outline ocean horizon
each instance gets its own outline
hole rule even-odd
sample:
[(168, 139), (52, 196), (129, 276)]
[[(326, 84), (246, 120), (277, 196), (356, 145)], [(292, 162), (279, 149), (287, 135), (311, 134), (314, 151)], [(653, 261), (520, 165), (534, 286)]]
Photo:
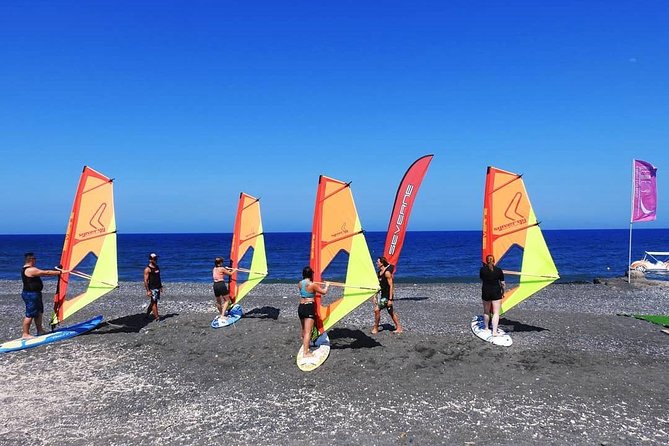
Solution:
[[(148, 254), (154, 252), (159, 255), (164, 282), (210, 282), (214, 257), (221, 256), (228, 260), (232, 235), (228, 233), (177, 233), (145, 234), (118, 234), (118, 264), (120, 281), (142, 281)], [(395, 276), (397, 283), (478, 283), (478, 270), (480, 266), (481, 230), (465, 231), (408, 231)], [(561, 277), (558, 282), (590, 282), (597, 277), (617, 277), (625, 274), (628, 258), (629, 231), (624, 229), (564, 229), (542, 231)], [(64, 236), (55, 234), (0, 235), (0, 280), (19, 280), (24, 252), (33, 251), (38, 256), (37, 266), (44, 269), (54, 268), (59, 262)], [(309, 264), (310, 232), (265, 233), (269, 275), (265, 280), (270, 283), (294, 282), (300, 279), (302, 268)], [(641, 258), (645, 251), (669, 251), (669, 229), (634, 230), (632, 242), (632, 260)], [(386, 231), (370, 231), (365, 233), (372, 258), (382, 254)], [(338, 259), (326, 271), (325, 277), (334, 280), (343, 274), (345, 262)], [(499, 265), (508, 270), (514, 267), (508, 263), (519, 262), (518, 254), (502, 259)]]

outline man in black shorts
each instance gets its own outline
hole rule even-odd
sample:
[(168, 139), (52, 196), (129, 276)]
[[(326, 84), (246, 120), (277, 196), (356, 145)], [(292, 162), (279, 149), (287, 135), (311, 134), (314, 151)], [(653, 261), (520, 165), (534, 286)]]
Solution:
[(158, 302), (160, 299), (163, 288), (160, 273), (160, 269), (157, 263), (159, 257), (153, 252), (149, 257), (149, 264), (144, 271), (144, 283), (146, 291), (146, 295), (150, 298), (149, 306), (147, 308), (146, 313), (147, 317), (152, 311), (155, 322), (160, 320), (158, 309)]

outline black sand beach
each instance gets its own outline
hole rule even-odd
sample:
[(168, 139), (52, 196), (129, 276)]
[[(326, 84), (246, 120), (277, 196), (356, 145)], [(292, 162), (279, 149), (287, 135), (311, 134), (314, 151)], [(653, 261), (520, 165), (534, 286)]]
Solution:
[[(387, 315), (383, 315), (384, 331), (371, 336), (372, 304), (363, 305), (329, 332), (333, 350), (327, 362), (315, 372), (303, 373), (294, 365), (299, 342), (295, 284), (261, 284), (244, 302), (246, 316), (232, 328), (215, 330), (208, 327), (214, 315), (213, 295), (208, 284), (167, 284), (161, 306), (162, 322), (144, 320), (145, 299), (140, 284), (128, 283), (73, 316), (71, 323), (102, 313), (107, 322), (93, 332), (59, 343), (0, 356), (1, 416), (0, 445), (127, 445), (188, 444), (339, 445), (514, 444), (661, 445), (669, 436), (669, 337), (656, 325), (616, 314), (621, 313), (669, 314), (669, 287), (612, 282), (607, 284), (560, 284), (551, 286), (503, 316), (502, 327), (511, 333), (515, 344), (508, 348), (492, 346), (474, 337), (469, 330), (470, 317), (480, 312), (479, 285), (447, 284), (397, 285), (397, 308), (407, 332), (392, 335)], [(23, 311), (19, 282), (0, 281), (0, 337), (3, 341), (19, 337)]]

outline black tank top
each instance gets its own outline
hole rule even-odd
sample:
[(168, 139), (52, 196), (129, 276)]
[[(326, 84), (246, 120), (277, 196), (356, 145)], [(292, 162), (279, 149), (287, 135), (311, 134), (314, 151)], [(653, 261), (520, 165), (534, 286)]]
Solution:
[(26, 276), (25, 272), (27, 268), (30, 268), (30, 266), (24, 266), (21, 272), (21, 274), (23, 285), (23, 291), (34, 292), (41, 292), (43, 288), (43, 283), (40, 277), (30, 277)]
[(387, 277), (385, 275), (386, 272), (393, 273), (394, 269), (393, 265), (388, 265), (383, 271), (379, 272), (379, 282), (381, 290), (381, 295), (384, 297), (390, 297), (390, 284)]
[(492, 271), (486, 266), (481, 266), (480, 273), (480, 278), (482, 282), (482, 289), (488, 291), (497, 292), (497, 293), (501, 292), (501, 286), (500, 281), (504, 281), (504, 274), (500, 267), (494, 266)]
[(149, 289), (160, 289), (162, 286), (160, 275), (160, 270), (157, 264), (155, 266), (147, 265), (150, 270), (148, 276), (148, 285)]

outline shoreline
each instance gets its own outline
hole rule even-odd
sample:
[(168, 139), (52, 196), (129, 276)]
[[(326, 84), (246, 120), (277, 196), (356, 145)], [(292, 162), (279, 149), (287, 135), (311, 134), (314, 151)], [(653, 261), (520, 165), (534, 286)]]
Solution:
[[(2, 398), (0, 444), (85, 445), (94, 437), (101, 444), (211, 444), (213, 438), (233, 445), (252, 444), (324, 445), (337, 444), (399, 445), (420, 444), (610, 444), (663, 444), (669, 434), (669, 381), (669, 338), (655, 325), (617, 313), (669, 313), (669, 304), (664, 287), (584, 284), (553, 284), (502, 316), (501, 325), (515, 339), (511, 348), (495, 347), (474, 337), (469, 330), (470, 317), (481, 312), (479, 284), (397, 285), (396, 307), (406, 332), (392, 335), (389, 317), (382, 313), (382, 332), (371, 336), (372, 304), (363, 304), (328, 332), (333, 346), (328, 360), (316, 372), (302, 373), (294, 363), (300, 340), (295, 284), (260, 284), (242, 303), (246, 317), (228, 329), (209, 329), (215, 311), (210, 283), (167, 283), (160, 307), (163, 320), (157, 323), (142, 318), (146, 302), (141, 282), (129, 282), (80, 311), (72, 320), (105, 314), (105, 323), (93, 332), (63, 342), (0, 356)], [(22, 302), (9, 283), (0, 281), (0, 334), (4, 340), (15, 336), (20, 328)], [(147, 416), (155, 421), (155, 429), (147, 431)]]

